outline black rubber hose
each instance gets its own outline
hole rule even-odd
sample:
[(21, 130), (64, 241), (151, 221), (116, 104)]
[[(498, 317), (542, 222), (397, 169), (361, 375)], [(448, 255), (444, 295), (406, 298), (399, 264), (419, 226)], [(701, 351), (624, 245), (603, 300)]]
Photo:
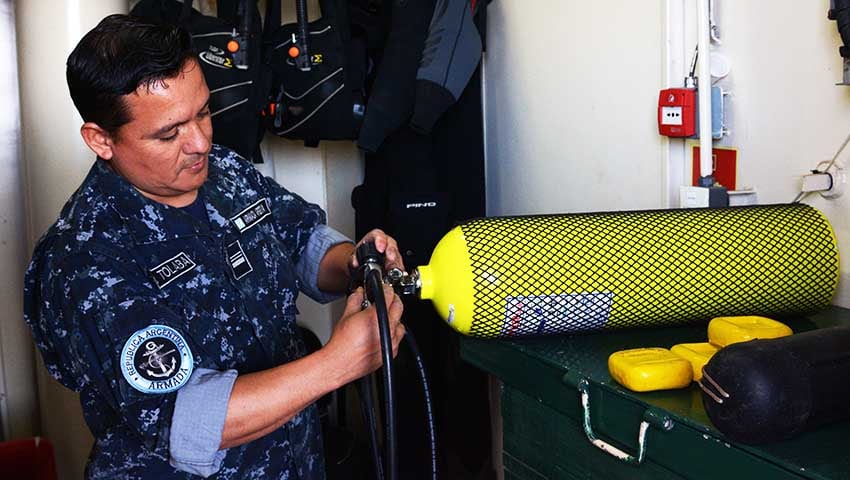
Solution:
[(395, 395), (392, 362), (392, 347), (387, 306), (383, 293), (383, 284), (380, 269), (371, 269), (367, 274), (366, 285), (373, 298), (369, 299), (375, 306), (378, 318), (378, 324), (382, 349), (383, 367), (383, 379), (385, 407), (385, 455), (386, 467), (385, 472), (387, 480), (394, 480), (398, 479), (397, 456), (396, 418), (395, 403)]
[(383, 468), (377, 436), (377, 432), (376, 421), (374, 413), (374, 402), (372, 394), (372, 375), (368, 375), (359, 379), (356, 384), (360, 398), (361, 411), (368, 431), (374, 471), (376, 480), (383, 480)]
[(432, 406), (432, 401), (428, 379), (423, 360), (417, 344), (411, 332), (408, 331), (404, 337), (414, 357), (419, 375), (423, 391), (423, 399), (425, 403), (426, 415), (429, 437), (430, 456), (432, 473), (432, 479), (437, 480), (436, 432)]
[(308, 15), (307, 0), (296, 0), (296, 15), (300, 38), (299, 38), (302, 55), (307, 55), (309, 50), (308, 46), (309, 40), (309, 20)]

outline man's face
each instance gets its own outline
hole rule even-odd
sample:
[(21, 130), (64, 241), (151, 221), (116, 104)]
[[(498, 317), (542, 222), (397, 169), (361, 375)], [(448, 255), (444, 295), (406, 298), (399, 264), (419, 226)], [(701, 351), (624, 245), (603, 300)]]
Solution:
[(114, 170), (128, 181), (145, 196), (162, 203), (176, 207), (188, 205), (196, 198), (198, 190), (207, 178), (208, 170), (208, 154), (211, 148), (212, 130), (209, 106), (209, 91), (200, 67), (194, 60), (190, 60), (182, 67), (182, 72), (175, 77), (147, 86), (140, 86), (135, 92), (124, 96), (131, 120), (112, 135), (111, 158), (105, 158)]

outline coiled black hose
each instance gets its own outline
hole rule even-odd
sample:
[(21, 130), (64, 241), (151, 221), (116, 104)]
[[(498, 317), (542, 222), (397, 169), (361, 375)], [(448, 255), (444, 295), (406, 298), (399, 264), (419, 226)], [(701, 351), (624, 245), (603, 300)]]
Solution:
[(404, 338), (414, 357), (419, 375), (423, 391), (423, 398), (425, 403), (427, 423), (428, 427), (430, 455), (432, 474), (432, 480), (437, 480), (436, 430), (432, 407), (432, 402), (429, 384), (424, 364), (417, 344), (412, 334), (407, 332)]
[(398, 471), (397, 464), (397, 449), (395, 395), (392, 360), (392, 347), (388, 311), (383, 292), (383, 283), (380, 268), (368, 268), (365, 281), (367, 295), (376, 308), (382, 350), (383, 368), (384, 404), (385, 426), (385, 448), (386, 452), (385, 459), (386, 467), (385, 472), (387, 480), (396, 480)]
[(376, 421), (374, 413), (374, 402), (372, 394), (372, 376), (368, 375), (358, 380), (356, 385), (360, 399), (361, 412), (369, 435), (370, 445), (370, 449), (372, 456), (373, 467), (376, 480), (384, 480), (379, 444), (377, 438), (377, 432)]
[[(392, 362), (392, 348), (388, 309), (384, 298), (382, 272), (383, 256), (370, 241), (357, 248), (356, 255), (363, 275), (362, 279), (368, 300), (374, 304), (377, 314), (382, 352), (383, 370), (385, 429), (385, 452), (386, 470), (383, 469), (378, 446), (370, 377), (365, 377), (358, 382), (363, 413), (369, 432), (375, 473), (378, 480), (383, 480), (385, 471), (387, 480), (396, 480), (398, 475), (397, 456), (395, 395)], [(437, 480), (436, 432), (430, 390), (427, 375), (420, 351), (412, 334), (407, 331), (405, 339), (414, 357), (423, 391), (428, 428), (432, 479)]]
[[(426, 369), (417, 343), (412, 333), (408, 331), (404, 338), (414, 357), (423, 394), (428, 432), (428, 438), (432, 480), (437, 480), (438, 476), (435, 421), (433, 413), (431, 391)], [(376, 480), (384, 480), (381, 455), (377, 440), (376, 421), (373, 409), (372, 384), (370, 375), (361, 379), (356, 383), (361, 402), (361, 410), (369, 435), (373, 466)]]

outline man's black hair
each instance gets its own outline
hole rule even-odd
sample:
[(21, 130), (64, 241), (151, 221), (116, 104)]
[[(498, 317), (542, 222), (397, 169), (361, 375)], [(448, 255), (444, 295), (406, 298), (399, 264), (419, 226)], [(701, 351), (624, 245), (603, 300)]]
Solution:
[(190, 34), (180, 27), (156, 23), (146, 19), (125, 15), (110, 15), (84, 36), (67, 59), (66, 77), (73, 102), (85, 122), (94, 122), (111, 134), (131, 120), (127, 107), (122, 97), (135, 91), (141, 86), (150, 87), (163, 80), (176, 77), (189, 59), (194, 57)]

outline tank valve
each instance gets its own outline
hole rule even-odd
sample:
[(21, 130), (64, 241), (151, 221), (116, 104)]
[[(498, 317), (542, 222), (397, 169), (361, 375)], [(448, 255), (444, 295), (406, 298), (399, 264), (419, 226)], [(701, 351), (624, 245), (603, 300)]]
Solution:
[(393, 287), (394, 291), (400, 296), (407, 295), (418, 296), (421, 289), (421, 283), (418, 270), (415, 270), (410, 274), (398, 268), (393, 268), (386, 273), (385, 282)]

